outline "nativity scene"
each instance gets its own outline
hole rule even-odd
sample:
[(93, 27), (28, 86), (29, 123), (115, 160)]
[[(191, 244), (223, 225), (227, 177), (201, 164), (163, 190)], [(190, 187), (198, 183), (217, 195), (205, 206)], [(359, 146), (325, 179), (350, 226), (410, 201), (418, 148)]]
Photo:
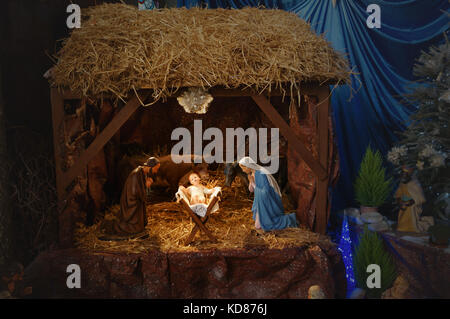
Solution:
[[(61, 242), (89, 251), (112, 251), (116, 253), (184, 252), (187, 259), (194, 252), (231, 250), (241, 254), (256, 248), (266, 250), (313, 246), (326, 247), (332, 244), (324, 236), (329, 216), (331, 198), (328, 188), (332, 180), (330, 172), (338, 170), (332, 122), (329, 107), (330, 91), (328, 85), (346, 83), (350, 73), (345, 60), (328, 45), (325, 40), (311, 33), (305, 23), (294, 15), (280, 11), (251, 8), (236, 10), (171, 9), (156, 12), (140, 11), (125, 5), (103, 5), (89, 9), (90, 19), (65, 42), (52, 73), (52, 104), (56, 129), (62, 125), (63, 131), (55, 130), (55, 140), (73, 141), (85, 122), (90, 122), (92, 138), (90, 144), (72, 141), (72, 149), (58, 142), (55, 146), (65, 155), (58, 157), (58, 195), (70, 201), (60, 212)], [(113, 27), (107, 36), (116, 49), (101, 54), (109, 67), (116, 63), (122, 68), (142, 53), (149, 58), (132, 68), (154, 68), (151, 78), (137, 72), (104, 75), (97, 64), (87, 73), (80, 73), (76, 65), (109, 48), (103, 44), (95, 44), (82, 55), (73, 55), (85, 42), (78, 37), (93, 38), (99, 23), (113, 25), (118, 16), (122, 17), (120, 28), (131, 31), (134, 25), (145, 25), (149, 33), (146, 37), (154, 51), (123, 54), (119, 47), (127, 44), (120, 44)], [(284, 55), (276, 64), (289, 63), (291, 68), (266, 69), (266, 80), (255, 81), (253, 75), (262, 71), (254, 54), (267, 54), (267, 40), (247, 40), (262, 29)], [(215, 147), (209, 147), (205, 140), (189, 142), (188, 147), (177, 148), (174, 138), (180, 127), (196, 136), (199, 123), (204, 127), (203, 140), (209, 130), (214, 130), (213, 140)], [(215, 39), (211, 34), (198, 37), (202, 25), (208, 25), (211, 18), (223, 21)], [(286, 20), (303, 38), (294, 39), (292, 33), (283, 31), (289, 24), (279, 26), (278, 32), (269, 21)], [(228, 32), (226, 25), (234, 20), (247, 21), (246, 17), (252, 16), (253, 23), (244, 23), (239, 33)], [(183, 36), (173, 33), (181, 20), (194, 22), (188, 24), (190, 31)], [(79, 198), (85, 196), (96, 202), (95, 209), (82, 213), (84, 204)], [(152, 30), (166, 28), (162, 36), (166, 47), (153, 46), (158, 42)], [(271, 133), (265, 141), (259, 129), (256, 141), (250, 133), (253, 128), (267, 128)], [(129, 34), (129, 43), (135, 48), (143, 34), (137, 31)], [(211, 58), (195, 56), (201, 51), (193, 50), (193, 41), (206, 49)], [(302, 121), (313, 129), (294, 132), (297, 121)], [(269, 169), (261, 144), (267, 147), (266, 153), (278, 169)], [(68, 119), (68, 107), (76, 110), (82, 116)], [(318, 248), (325, 259), (336, 262), (324, 248)], [(171, 21), (169, 25), (159, 24), (160, 15)], [(303, 185), (312, 182), (308, 194), (302, 192)], [(299, 169), (291, 165), (293, 160), (304, 165)], [(317, 284), (324, 286), (330, 278), (325, 277)], [(300, 293), (300, 286), (286, 293)], [(161, 56), (162, 52), (172, 52), (171, 57)], [(293, 54), (302, 57), (300, 61), (292, 60)], [(227, 69), (233, 59), (235, 70)], [(327, 294), (344, 293), (328, 289)], [(224, 65), (216, 63), (220, 54)], [(219, 53), (219, 47), (226, 46), (226, 51)], [(303, 202), (298, 206), (291, 197)], [(238, 169), (242, 174), (230, 176)], [(302, 216), (309, 215), (307, 223)]]
[[(11, 170), (22, 183), (11, 186), (16, 227), (30, 233), (29, 244), (36, 248), (26, 267), (11, 262), (12, 267), (0, 266), (0, 296), (42, 298), (200, 299), (363, 299), (450, 298), (449, 250), (448, 109), (448, 76), (449, 46), (442, 18), (425, 16), (410, 2), (393, 5), (388, 2), (364, 8), (365, 2), (325, 1), (288, 1), (266, 2), (267, 8), (248, 1), (160, 1), (129, 1), (78, 6), (79, 20), (62, 41), (48, 40), (56, 46), (48, 66), (39, 74), (47, 95), (50, 161), (17, 169), (17, 164), (37, 157), (21, 155)], [(396, 25), (388, 15), (376, 20), (391, 9), (391, 16), (433, 21), (423, 34), (434, 34), (433, 42), (408, 28), (414, 19)], [(185, 313), (201, 313), (192, 302)], [(7, 244), (3, 230), (0, 222), (0, 244)], [(37, 220), (39, 210), (51, 212)], [(38, 246), (52, 234), (54, 241)], [(439, 40), (439, 47), (422, 47)], [(202, 309), (210, 313), (220, 311), (212, 307)], [(29, 144), (19, 141), (11, 149)], [(46, 226), (51, 221), (55, 225), (50, 232)], [(434, 11), (446, 11), (444, 3)], [(40, 209), (29, 206), (38, 201)], [(403, 54), (390, 54), (398, 48)]]

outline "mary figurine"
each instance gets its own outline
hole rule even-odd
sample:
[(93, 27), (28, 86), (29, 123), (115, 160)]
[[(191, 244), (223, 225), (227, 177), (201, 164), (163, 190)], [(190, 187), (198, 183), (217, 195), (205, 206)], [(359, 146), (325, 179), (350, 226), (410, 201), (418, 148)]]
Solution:
[(149, 0), (138, 0), (138, 9), (141, 10), (151, 10), (156, 9), (159, 7), (157, 1)]
[(244, 157), (238, 162), (243, 171), (248, 175), (250, 183), (249, 186), (249, 190), (254, 193), (254, 199), (252, 209), (256, 229), (263, 229), (264, 231), (268, 231), (282, 229), (289, 227), (297, 227), (296, 213), (284, 214), (284, 210), (281, 198), (281, 191), (274, 177), (264, 168), (258, 165), (254, 160), (249, 157)]

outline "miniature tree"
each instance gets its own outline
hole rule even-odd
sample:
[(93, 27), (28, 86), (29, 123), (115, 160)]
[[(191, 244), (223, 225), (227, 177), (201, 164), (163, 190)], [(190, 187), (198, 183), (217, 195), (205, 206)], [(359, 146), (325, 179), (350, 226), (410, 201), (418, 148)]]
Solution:
[(387, 179), (385, 169), (382, 165), (383, 162), (382, 157), (379, 151), (374, 152), (369, 145), (368, 146), (360, 166), (359, 172), (355, 184), (355, 193), (356, 199), (362, 206), (373, 207), (378, 207), (385, 202), (391, 191), (391, 186), (392, 182), (391, 178)]
[[(383, 241), (376, 232), (369, 231), (366, 225), (363, 232), (359, 237), (357, 245), (354, 254), (354, 261), (353, 270), (354, 268), (356, 282), (358, 287), (366, 291), (366, 296), (370, 298), (380, 298), (382, 293), (392, 285), (397, 275), (395, 265), (390, 254), (385, 249)], [(371, 288), (367, 287), (367, 278), (372, 274), (367, 271), (367, 267), (372, 264), (379, 265), (381, 272), (381, 283), (380, 288)]]

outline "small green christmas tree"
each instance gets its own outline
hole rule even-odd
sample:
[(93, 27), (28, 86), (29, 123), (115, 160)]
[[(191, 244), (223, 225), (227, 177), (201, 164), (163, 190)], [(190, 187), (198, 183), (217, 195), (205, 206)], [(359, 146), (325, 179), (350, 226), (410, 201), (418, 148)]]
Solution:
[(391, 191), (391, 186), (392, 182), (391, 178), (386, 179), (386, 171), (382, 164), (383, 162), (382, 157), (379, 151), (374, 152), (369, 145), (368, 146), (360, 166), (359, 172), (355, 184), (355, 194), (357, 202), (362, 206), (375, 207), (379, 207), (385, 202)]
[[(389, 253), (385, 248), (383, 241), (376, 232), (369, 231), (366, 225), (363, 232), (358, 239), (358, 244), (355, 249), (353, 267), (355, 274), (355, 279), (358, 287), (365, 290), (368, 298), (380, 298), (382, 293), (387, 289), (391, 287), (397, 275), (396, 268), (391, 255)], [(367, 280), (371, 273), (367, 271), (367, 267), (374, 264), (379, 265), (381, 277), (380, 284), (380, 288), (369, 288), (367, 285)]]

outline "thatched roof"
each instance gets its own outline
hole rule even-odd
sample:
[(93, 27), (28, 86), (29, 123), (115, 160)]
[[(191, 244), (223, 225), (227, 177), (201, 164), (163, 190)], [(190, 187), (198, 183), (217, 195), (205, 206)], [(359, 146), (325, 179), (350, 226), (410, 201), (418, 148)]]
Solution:
[(57, 55), (58, 62), (53, 71), (51, 84), (81, 92), (88, 96), (98, 96), (104, 93), (112, 93), (123, 98), (131, 91), (146, 88), (154, 89), (153, 98), (157, 100), (172, 94), (181, 87), (204, 87), (223, 86), (231, 88), (250, 87), (259, 90), (294, 84), (294, 90), (301, 81), (328, 81), (335, 82), (348, 81), (349, 75), (347, 61), (330, 47), (325, 39), (314, 34), (307, 23), (294, 14), (285, 11), (253, 8), (245, 8), (241, 10), (185, 8), (139, 11), (135, 7), (122, 4), (106, 4), (85, 9), (82, 13), (86, 15), (81, 28), (74, 30)]

